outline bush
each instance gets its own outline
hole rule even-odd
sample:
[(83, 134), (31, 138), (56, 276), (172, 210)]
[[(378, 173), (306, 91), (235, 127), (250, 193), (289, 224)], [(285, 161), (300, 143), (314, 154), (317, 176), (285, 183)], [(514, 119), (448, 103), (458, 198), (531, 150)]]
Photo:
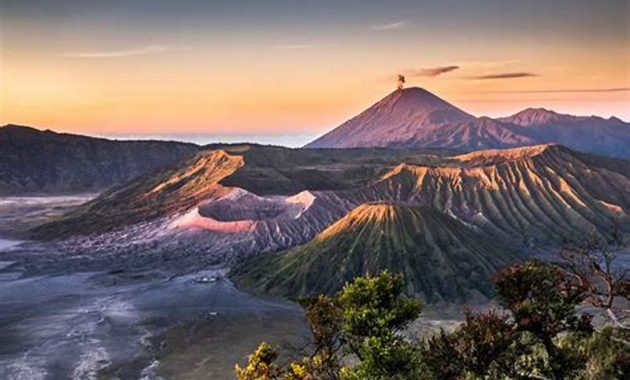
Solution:
[(589, 293), (582, 283), (555, 266), (534, 260), (502, 269), (494, 278), (497, 298), (505, 312), (491, 311), (475, 314), (467, 310), (465, 321), (451, 333), (443, 331), (420, 345), (409, 342), (400, 333), (421, 313), (421, 302), (403, 294), (404, 283), (401, 276), (384, 272), (377, 276), (357, 278), (333, 296), (322, 296), (301, 300), (313, 337), (313, 353), (285, 366), (276, 365), (277, 352), (264, 343), (251, 355), (245, 368), (235, 367), (238, 380), (312, 380), (407, 380), (437, 379), (441, 380), (504, 379), (576, 379), (589, 380), (630, 378), (630, 344), (627, 330), (609, 327), (600, 332), (594, 331), (589, 314), (578, 314), (577, 308)]

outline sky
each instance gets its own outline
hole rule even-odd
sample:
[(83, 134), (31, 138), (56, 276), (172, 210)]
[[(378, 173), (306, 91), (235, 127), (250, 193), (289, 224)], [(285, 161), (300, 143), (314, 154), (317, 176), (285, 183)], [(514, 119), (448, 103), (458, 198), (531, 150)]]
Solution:
[(626, 0), (543, 0), (327, 1), (101, 0), (0, 0), (0, 124), (14, 123), (69, 132), (105, 136), (139, 136), (184, 135), (239, 140), (247, 138), (272, 141), (276, 136), (297, 145), (338, 125), (394, 90), (398, 73), (406, 75), (407, 86), (421, 86), (474, 115), (505, 116), (527, 107), (544, 107), (571, 114), (612, 116), (630, 120), (630, 2)]

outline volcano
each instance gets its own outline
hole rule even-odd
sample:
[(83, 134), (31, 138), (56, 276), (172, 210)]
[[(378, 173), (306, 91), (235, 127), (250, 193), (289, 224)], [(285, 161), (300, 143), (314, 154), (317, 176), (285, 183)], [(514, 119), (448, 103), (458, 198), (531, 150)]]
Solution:
[(490, 296), (492, 287), (488, 277), (499, 268), (518, 259), (516, 255), (468, 227), (454, 218), (431, 207), (402, 205), (385, 202), (377, 202), (360, 205), (321, 233), (307, 244), (276, 255), (266, 255), (243, 265), (231, 274), (239, 285), (266, 293), (288, 296), (314, 295), (321, 293), (330, 293), (340, 290), (346, 282), (356, 277), (370, 273), (374, 274), (386, 269), (396, 273), (404, 273), (408, 291), (432, 302), (443, 300), (461, 301), (480, 296)]
[(476, 119), (472, 116), (426, 90), (421, 88), (409, 88), (396, 90), (366, 110), (325, 135), (310, 143), (305, 147), (314, 148), (332, 147), (342, 148), (387, 146), (404, 144), (410, 140), (417, 139), (418, 133), (440, 125), (460, 123)]
[(475, 117), (422, 88), (409, 88), (394, 91), (358, 115), (305, 146), (307, 148), (363, 148), (368, 147), (453, 149), (463, 151), (512, 148), (540, 144), (560, 144), (573, 149), (589, 153), (625, 158), (630, 157), (630, 124), (613, 117), (607, 119), (596, 116), (577, 116), (562, 114), (542, 108), (529, 108), (508, 117), (499, 118)]

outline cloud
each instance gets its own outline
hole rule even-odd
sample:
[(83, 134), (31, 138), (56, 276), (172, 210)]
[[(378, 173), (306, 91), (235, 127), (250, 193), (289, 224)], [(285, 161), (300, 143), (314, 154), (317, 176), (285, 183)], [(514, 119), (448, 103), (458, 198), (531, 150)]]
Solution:
[(136, 56), (168, 52), (179, 51), (184, 49), (180, 47), (172, 47), (160, 45), (149, 45), (146, 46), (128, 49), (118, 50), (100, 51), (80, 52), (66, 53), (60, 54), (60, 56), (72, 58), (116, 58)]
[(479, 61), (461, 62), (461, 66), (472, 69), (493, 69), (502, 68), (520, 63), (521, 61), (517, 59), (512, 59), (510, 60), (486, 61)]
[(402, 29), (408, 26), (408, 22), (404, 20), (400, 20), (400, 21), (389, 23), (370, 26), (371, 31), (372, 30), (379, 31), (389, 31)]
[(501, 73), (482, 75), (477, 76), (469, 77), (469, 79), (482, 80), (505, 79), (515, 79), (519, 78), (534, 77), (538, 74), (527, 72), (507, 72), (505, 73)]
[(460, 68), (460, 66), (454, 65), (450, 65), (448, 66), (440, 66), (436, 67), (426, 68), (415, 69), (406, 74), (410, 76), (421, 77), (436, 77), (443, 74), (456, 70)]
[(287, 44), (285, 45), (277, 45), (276, 48), (283, 50), (304, 50), (311, 49), (315, 47), (315, 45), (309, 44)]
[(499, 91), (483, 92), (486, 93), (494, 93), (517, 94), (530, 93), (534, 94), (538, 93), (542, 94), (547, 93), (603, 93), (626, 92), (630, 92), (630, 87), (620, 87), (616, 88), (588, 88), (566, 89), (550, 89), (528, 90), (515, 90)]

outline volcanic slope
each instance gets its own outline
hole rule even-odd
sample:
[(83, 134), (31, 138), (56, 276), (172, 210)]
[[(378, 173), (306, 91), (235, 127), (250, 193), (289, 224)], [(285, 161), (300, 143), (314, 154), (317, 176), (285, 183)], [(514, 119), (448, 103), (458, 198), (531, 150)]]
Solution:
[(239, 286), (256, 291), (285, 296), (296, 296), (335, 292), (355, 277), (388, 269), (392, 272), (404, 274), (408, 291), (432, 302), (443, 300), (462, 301), (481, 296), (490, 297), (492, 287), (488, 277), (499, 268), (519, 258), (495, 242), (490, 241), (455, 219), (433, 208), (392, 204), (379, 202), (360, 205), (305, 245), (275, 255), (265, 255), (245, 263), (231, 272), (231, 276)]
[[(395, 167), (401, 162), (413, 162), (417, 164), (430, 164), (440, 162), (442, 152), (415, 150), (361, 149), (355, 150), (325, 150), (294, 149), (248, 144), (216, 145), (168, 169), (151, 173), (114, 188), (74, 211), (33, 230), (31, 237), (39, 239), (49, 239), (106, 232), (163, 217), (176, 217), (180, 214), (193, 210), (189, 216), (195, 218), (194, 225), (208, 224), (196, 217), (194, 209), (198, 207), (202, 214), (209, 209), (217, 209), (221, 204), (224, 211), (228, 209), (225, 205), (232, 203), (231, 216), (261, 214), (262, 208), (275, 208), (276, 200), (263, 200), (263, 196), (278, 197), (292, 196), (305, 191), (317, 192), (312, 209), (319, 209), (317, 216), (305, 215), (315, 226), (303, 225), (299, 227), (285, 226), (293, 230), (315, 231), (312, 236), (348, 211), (355, 204), (348, 200), (340, 199), (333, 191), (361, 188)], [(254, 222), (245, 217), (244, 222)], [(273, 231), (276, 226), (268, 225)], [(207, 204), (215, 201), (220, 201), (211, 205)], [(267, 220), (278, 218), (263, 218)]]
[(227, 154), (222, 149), (202, 152), (171, 169), (140, 177), (123, 186), (117, 187), (105, 193), (56, 220), (37, 227), (30, 232), (32, 237), (43, 239), (52, 239), (65, 237), (75, 234), (83, 235), (105, 232), (128, 225), (187, 210), (203, 201), (219, 198), (228, 194), (231, 190), (219, 184), (220, 180), (233, 173), (244, 164), (242, 157)]
[[(630, 161), (600, 157), (576, 152), (558, 145), (541, 145), (530, 147), (483, 151), (447, 157), (431, 155), (403, 156), (391, 155), (391, 150), (376, 150), (355, 155), (353, 150), (338, 150), (335, 156), (327, 150), (291, 150), (269, 147), (248, 148), (245, 154), (233, 149), (206, 151), (172, 169), (139, 178), (126, 185), (113, 189), (67, 215), (35, 229), (31, 237), (47, 239), (106, 232), (163, 217), (173, 219), (185, 214), (190, 218), (177, 225), (202, 229), (212, 224), (227, 231), (244, 231), (241, 227), (255, 224), (256, 240), (275, 248), (285, 249), (308, 240), (354, 207), (366, 202), (389, 201), (431, 206), (497, 238), (522, 248), (556, 245), (566, 239), (574, 239), (592, 231), (605, 235), (616, 228), (625, 234), (630, 230)], [(308, 208), (294, 214), (280, 210), (295, 209), (289, 197), (304, 191), (304, 197), (312, 199)], [(394, 164), (407, 159), (414, 163)], [(299, 222), (286, 214), (299, 216)]]
[(431, 93), (421, 88), (411, 88), (407, 89), (394, 91), (355, 117), (314, 141), (306, 145), (307, 148), (318, 148), (333, 147), (337, 148), (412, 145), (407, 142), (417, 139), (417, 134), (434, 126), (459, 123), (474, 120), (473, 116), (459, 109)]
[(525, 243), (537, 242), (541, 245), (558, 243), (565, 239), (573, 239), (591, 231), (599, 232), (604, 235), (617, 228), (627, 233), (630, 227), (630, 160), (611, 159), (576, 152), (558, 145), (540, 145), (531, 147), (482, 151), (456, 156), (442, 166), (433, 167), (402, 164), (384, 176), (376, 183), (361, 190), (355, 194), (357, 202), (381, 199), (415, 203), (434, 207), (500, 238), (510, 239), (519, 238)]

